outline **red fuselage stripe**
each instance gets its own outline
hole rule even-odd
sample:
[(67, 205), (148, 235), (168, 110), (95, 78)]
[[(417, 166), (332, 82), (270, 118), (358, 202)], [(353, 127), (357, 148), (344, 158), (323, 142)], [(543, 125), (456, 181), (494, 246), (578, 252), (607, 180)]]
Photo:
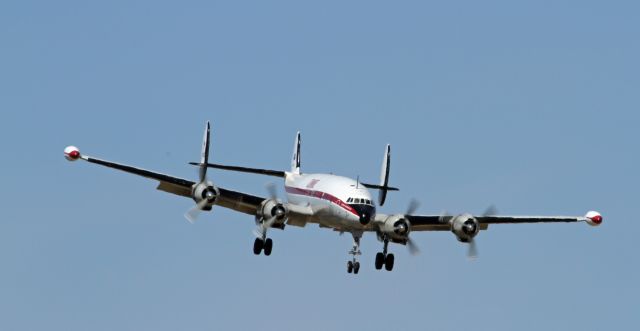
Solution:
[(286, 193), (313, 197), (329, 201), (337, 205), (356, 216), (360, 217), (356, 210), (345, 202), (338, 198), (330, 194), (319, 191), (310, 190), (293, 187), (285, 186)]

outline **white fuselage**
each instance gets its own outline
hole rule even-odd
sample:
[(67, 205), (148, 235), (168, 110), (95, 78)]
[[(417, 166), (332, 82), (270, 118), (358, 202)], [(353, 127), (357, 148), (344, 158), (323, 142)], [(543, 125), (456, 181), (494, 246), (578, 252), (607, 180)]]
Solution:
[(362, 218), (367, 217), (367, 223), (375, 218), (375, 206), (369, 190), (355, 180), (349, 178), (327, 174), (301, 174), (287, 173), (285, 179), (285, 189), (289, 203), (304, 207), (309, 207), (314, 210), (314, 217), (310, 221), (322, 225), (344, 230), (352, 230), (363, 229)]

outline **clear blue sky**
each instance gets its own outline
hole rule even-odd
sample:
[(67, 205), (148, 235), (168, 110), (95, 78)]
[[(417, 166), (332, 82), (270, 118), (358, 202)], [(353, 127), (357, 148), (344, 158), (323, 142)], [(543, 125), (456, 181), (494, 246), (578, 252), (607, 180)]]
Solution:
[[(638, 245), (638, 153), (640, 28), (637, 1), (325, 1), (316, 3), (299, 1), (9, 1), (0, 2), (0, 134), (2, 174), (0, 221), (0, 330), (392, 330), (629, 330), (640, 324)], [(213, 121), (213, 161), (287, 170), (295, 131), (303, 131), (303, 170), (331, 172), (376, 181), (385, 143), (393, 144), (391, 183), (402, 191), (392, 194), (382, 212), (402, 212), (413, 196), (421, 201), (421, 213), (480, 212), (493, 203), (505, 214), (581, 215), (593, 208), (605, 214), (605, 225), (595, 229), (583, 224), (495, 226), (478, 236), (480, 259), (471, 263), (451, 233), (415, 233), (423, 254), (412, 258), (404, 247), (393, 246), (397, 265), (392, 273), (374, 271), (374, 255), (382, 247), (371, 234), (363, 240), (363, 268), (357, 278), (345, 273), (351, 238), (313, 227), (273, 231), (274, 253), (268, 258), (251, 253), (253, 218), (218, 208), (191, 226), (182, 216), (193, 202), (154, 190), (154, 182), (84, 163), (70, 164), (63, 159), (62, 148), (74, 143), (85, 153), (189, 178), (197, 174), (186, 162), (197, 160), (205, 120)], [(260, 195), (271, 178), (213, 171), (210, 177), (223, 186)]]

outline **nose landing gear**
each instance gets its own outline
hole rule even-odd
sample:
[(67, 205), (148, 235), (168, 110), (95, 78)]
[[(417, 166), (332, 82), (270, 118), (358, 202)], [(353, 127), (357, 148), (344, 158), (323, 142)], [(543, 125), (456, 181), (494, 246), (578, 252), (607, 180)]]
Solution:
[(362, 234), (353, 234), (354, 241), (353, 246), (353, 247), (349, 252), (350, 255), (352, 255), (352, 260), (348, 261), (347, 264), (347, 271), (348, 273), (359, 274), (360, 264), (358, 261), (356, 257), (362, 254), (359, 248), (360, 246), (360, 241)]

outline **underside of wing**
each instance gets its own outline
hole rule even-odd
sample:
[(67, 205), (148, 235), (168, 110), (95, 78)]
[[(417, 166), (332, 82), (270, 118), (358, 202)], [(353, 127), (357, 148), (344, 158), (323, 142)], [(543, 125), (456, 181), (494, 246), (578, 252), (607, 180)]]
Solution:
[[(407, 215), (406, 219), (410, 222), (412, 231), (450, 231), (451, 229), (448, 218), (441, 215)], [(485, 230), (488, 228), (488, 224), (484, 224), (480, 223), (480, 230)]]
[(216, 205), (226, 208), (234, 210), (240, 212), (251, 215), (256, 215), (256, 211), (265, 199), (265, 198), (260, 197), (248, 194), (225, 189), (219, 187), (220, 195), (217, 201), (216, 200)]
[[(195, 182), (185, 179), (164, 174), (132, 166), (96, 158), (82, 155), (77, 152), (75, 159), (81, 159), (91, 163), (107, 167), (151, 179), (159, 181), (159, 184), (156, 189), (169, 193), (185, 197), (192, 198), (193, 190)], [(217, 187), (219, 194), (215, 204), (223, 207), (247, 214), (255, 215), (258, 208), (265, 199), (257, 196)]]

